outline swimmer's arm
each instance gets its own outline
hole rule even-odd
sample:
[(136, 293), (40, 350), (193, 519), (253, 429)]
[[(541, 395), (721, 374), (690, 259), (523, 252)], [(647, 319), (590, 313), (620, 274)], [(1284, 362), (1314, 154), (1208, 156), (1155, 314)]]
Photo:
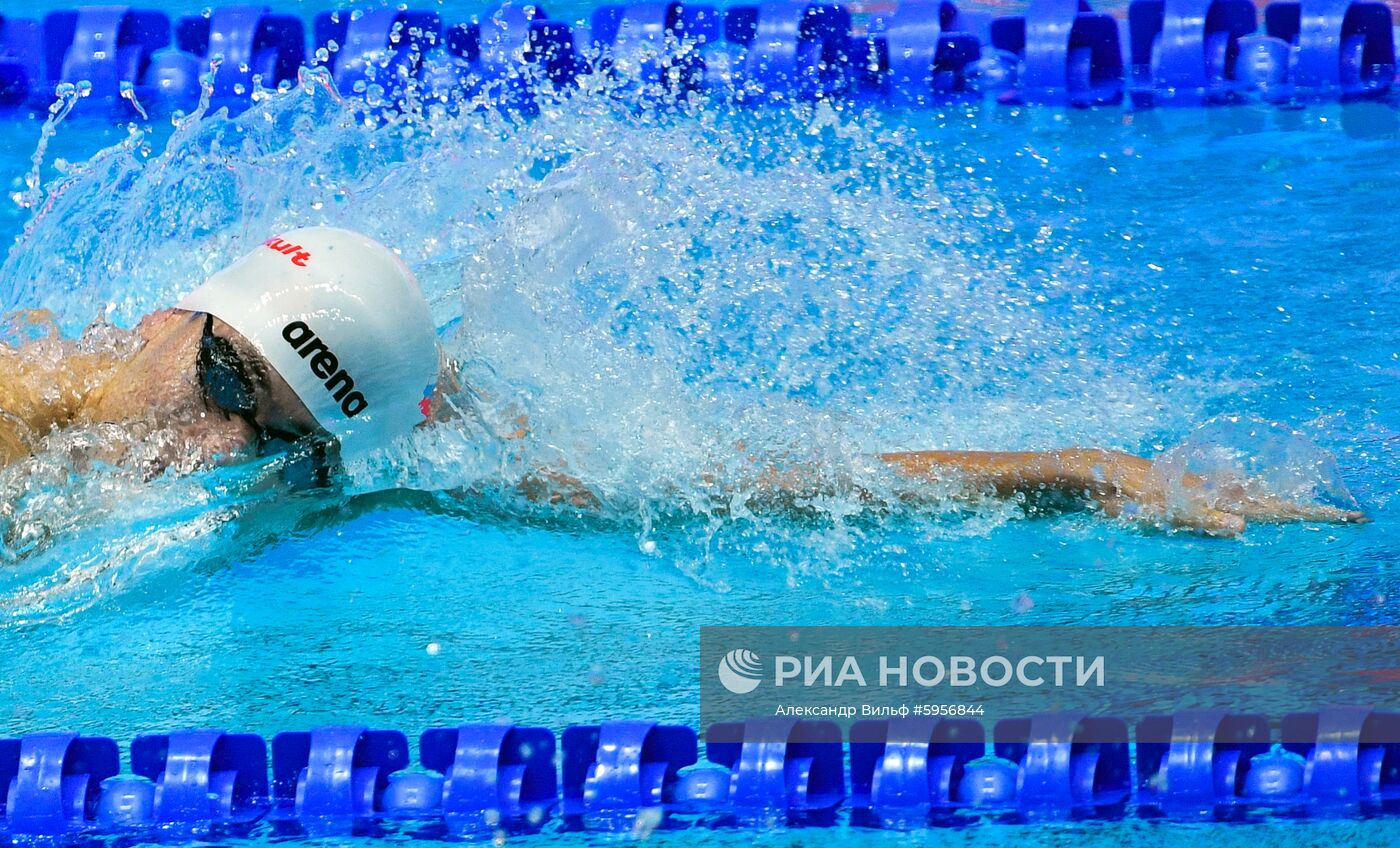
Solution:
[(9, 416), (0, 415), (0, 469), (26, 458), (31, 454), (31, 450), (23, 434), (22, 424), (15, 420), (11, 420)]
[[(557, 467), (539, 466), (519, 479), (515, 487), (519, 493), (532, 502), (559, 505), (567, 504), (580, 509), (598, 509), (602, 501), (578, 478)], [(464, 411), (451, 399), (462, 394), (465, 388), (457, 376), (458, 367), (444, 356), (441, 364), (438, 382), (430, 402), (429, 416), (425, 424), (449, 421), (462, 417)], [(530, 434), (530, 424), (527, 416), (521, 413), (503, 428), (491, 428), (497, 437), (506, 442), (522, 443)], [(478, 418), (485, 427), (487, 422)]]
[(1224, 491), (1208, 504), (1206, 497), (1189, 497), (1194, 493), (1204, 494), (1205, 480), (1188, 473), (1180, 481), (1185, 498), (1169, 508), (1167, 478), (1156, 470), (1151, 460), (1118, 451), (1078, 448), (1039, 452), (923, 451), (879, 454), (879, 459), (890, 464), (907, 477), (940, 482), (956, 481), (980, 488), (989, 488), (1002, 497), (1053, 491), (1095, 502), (1108, 515), (1116, 517), (1130, 512), (1140, 519), (1200, 530), (1215, 535), (1234, 536), (1243, 530), (1246, 520), (1266, 522), (1292, 521), (1365, 522), (1364, 514), (1324, 505), (1291, 502), (1281, 498), (1252, 496), (1242, 490)]
[(557, 468), (540, 467), (522, 477), (517, 486), (517, 490), (531, 502), (558, 505), (566, 504), (579, 509), (599, 509), (602, 505), (600, 499), (579, 479)]
[[(71, 352), (55, 346), (52, 339), (41, 339), (16, 348), (0, 343), (0, 417), (13, 417), (3, 437), (4, 442), (24, 441), (24, 432), (41, 435), (71, 423), (90, 387), (100, 384), (116, 368), (116, 359), (111, 354)], [(27, 446), (22, 455), (28, 456)]]
[(974, 451), (921, 451), (882, 453), (877, 457), (882, 461), (893, 465), (905, 476), (939, 482), (958, 481), (981, 487), (991, 487), (998, 495), (1006, 497), (1033, 490), (1081, 488), (1088, 482), (1086, 472), (1091, 462), (1090, 454), (1096, 454), (1101, 462), (1105, 452), (1072, 449), (1046, 452), (1019, 451), (1015, 452)]

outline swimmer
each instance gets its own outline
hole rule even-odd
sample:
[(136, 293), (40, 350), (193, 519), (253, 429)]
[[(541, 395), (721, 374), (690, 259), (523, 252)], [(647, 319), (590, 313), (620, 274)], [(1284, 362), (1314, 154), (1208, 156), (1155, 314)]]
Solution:
[[(444, 368), (430, 311), (411, 272), (393, 252), (367, 237), (341, 229), (318, 227), (291, 231), (271, 240), (209, 279), (173, 307), (147, 316), (137, 324), (135, 350), (126, 356), (72, 351), (60, 358), (0, 345), (0, 466), (26, 459), (47, 433), (73, 426), (112, 425), (177, 433), (172, 452), (156, 468), (227, 464), (286, 449), (314, 454), (322, 464), (369, 452), (451, 412), (444, 398), (451, 371)], [(1250, 521), (1364, 522), (1362, 513), (1250, 493), (1240, 486), (1209, 488), (1205, 480), (1188, 474), (1173, 487), (1153, 461), (1117, 451), (1074, 448), (1044, 452), (921, 451), (879, 454), (878, 459), (909, 480), (957, 485), (971, 496), (1027, 497), (1060, 496), (1100, 509), (1106, 514), (1232, 537)], [(540, 469), (519, 483), (522, 494), (534, 500), (585, 507), (598, 502), (582, 483), (558, 469)], [(798, 472), (774, 472), (765, 475), (769, 487), (799, 495), (805, 485)]]

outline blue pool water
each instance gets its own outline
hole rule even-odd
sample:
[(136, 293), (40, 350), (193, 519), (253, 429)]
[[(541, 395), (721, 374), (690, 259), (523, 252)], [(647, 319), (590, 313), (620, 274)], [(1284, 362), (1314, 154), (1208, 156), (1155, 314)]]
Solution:
[[(427, 433), (404, 452), (352, 468), (343, 490), (327, 496), (256, 488), (257, 468), (143, 482), (116, 470), (78, 471), (61, 458), (0, 474), (6, 559), (0, 568), (0, 736), (61, 727), (114, 735), (205, 724), (265, 732), (343, 721), (406, 728), (498, 717), (548, 726), (638, 716), (698, 722), (698, 627), (707, 624), (1367, 624), (1396, 622), (1400, 284), (1394, 268), (1392, 194), (1400, 158), (1391, 106), (1079, 113), (976, 105), (900, 115), (821, 106), (736, 114), (716, 104), (685, 114), (639, 114), (587, 95), (522, 124), (478, 116), (369, 127), (323, 92), (294, 93), (232, 120), (216, 115), (178, 130), (152, 125), (141, 140), (95, 117), (60, 124), (40, 174), (49, 197), (36, 212), (5, 203), (0, 231), (15, 244), (0, 271), (0, 309), (45, 306), (73, 333), (101, 314), (127, 327), (280, 226), (322, 222), (359, 227), (401, 248), (429, 294), (447, 346), (491, 397), (491, 416), (527, 412), (535, 429), (518, 458), (469, 424)], [(1332, 455), (1339, 478), (1375, 521), (1367, 526), (1257, 526), (1235, 541), (1145, 530), (1080, 514), (1029, 520), (1013, 507), (867, 510), (852, 489), (888, 490), (865, 456), (892, 448), (1053, 448), (1077, 443), (1189, 458), (1223, 445), (1265, 458), (1279, 487)], [(902, 835), (861, 830), (666, 834), (675, 843), (963, 841), (1113, 844), (1280, 839), (1295, 844), (1382, 843), (1400, 835), (1392, 820), (1223, 827), (1117, 822)], [(744, 495), (748, 457), (826, 468), (831, 490), (794, 513), (768, 509)], [(604, 497), (598, 514), (526, 504), (510, 490), (511, 475), (534, 463), (565, 465)], [(21, 194), (39, 125), (0, 120), (0, 182)]]

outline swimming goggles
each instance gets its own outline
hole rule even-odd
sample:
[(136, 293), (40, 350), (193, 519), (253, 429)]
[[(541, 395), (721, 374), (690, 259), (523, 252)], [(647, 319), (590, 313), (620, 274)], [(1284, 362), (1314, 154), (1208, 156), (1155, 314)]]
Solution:
[(258, 404), (253, 381), (247, 365), (235, 346), (229, 339), (213, 334), (213, 314), (206, 314), (196, 362), (198, 381), (207, 403), (219, 409), (227, 416), (237, 416), (246, 422), (254, 431), (258, 439), (260, 452), (270, 441), (297, 442), (303, 435), (262, 425), (256, 419)]

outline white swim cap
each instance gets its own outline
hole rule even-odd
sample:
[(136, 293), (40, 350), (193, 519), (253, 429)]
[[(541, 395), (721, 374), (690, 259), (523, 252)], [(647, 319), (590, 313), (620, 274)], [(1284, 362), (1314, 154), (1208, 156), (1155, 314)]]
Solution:
[(178, 303), (178, 308), (215, 315), (245, 337), (288, 384), (324, 428), (340, 440), (343, 453), (358, 454), (384, 445), (426, 419), (439, 365), (435, 330), (427, 304), (410, 269), (386, 247), (363, 235), (343, 229), (316, 227), (290, 231), (274, 238), (208, 280)]

